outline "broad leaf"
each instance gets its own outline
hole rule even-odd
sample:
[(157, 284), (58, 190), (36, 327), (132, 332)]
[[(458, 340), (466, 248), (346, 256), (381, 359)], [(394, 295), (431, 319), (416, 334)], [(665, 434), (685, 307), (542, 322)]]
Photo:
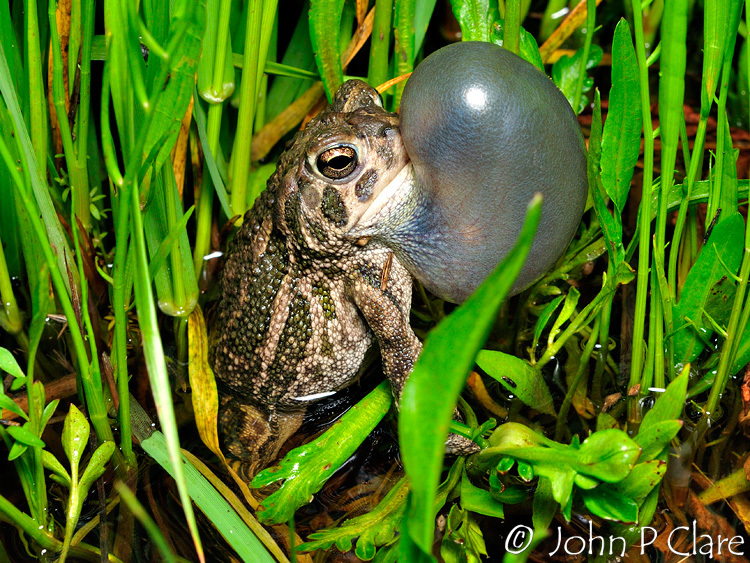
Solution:
[[(674, 307), (673, 320), (676, 331), (673, 337), (675, 360), (680, 363), (692, 362), (704, 348), (704, 340), (710, 337), (713, 331), (704, 321), (703, 313), (714, 285), (730, 273), (736, 274), (739, 268), (743, 251), (744, 221), (740, 214), (735, 214), (717, 223), (707, 242), (703, 247), (696, 262), (691, 269), (686, 279), (679, 301)], [(696, 331), (703, 332), (703, 339), (697, 336)]]
[[(578, 80), (583, 54), (583, 47), (572, 56), (564, 55), (554, 64), (552, 70), (552, 79), (568, 100), (572, 107), (574, 99), (576, 86)], [(602, 58), (603, 52), (599, 46), (591, 44), (588, 57), (585, 67), (588, 70), (596, 66)], [(584, 79), (582, 90), (583, 94), (591, 90), (593, 83), (593, 78), (587, 75)], [(580, 113), (586, 105), (587, 101), (585, 96), (582, 96), (578, 108), (573, 108), (576, 114)]]
[(504, 518), (504, 512), (502, 503), (497, 501), (490, 492), (482, 488), (477, 487), (473, 485), (465, 472), (462, 477), (461, 486), (461, 506), (465, 509), (487, 516), (499, 518)]
[(625, 19), (621, 19), (615, 30), (612, 49), (612, 86), (610, 91), (608, 112), (603, 132), (601, 170), (602, 183), (607, 193), (614, 204), (618, 214), (623, 211), (634, 169), (640, 152), (642, 121), (638, 65), (629, 25)]
[(593, 514), (605, 519), (629, 523), (636, 523), (638, 516), (638, 506), (633, 500), (625, 496), (619, 495), (608, 489), (601, 487), (592, 490), (582, 491), (581, 495), (584, 501), (585, 506)]
[(483, 350), (478, 353), (476, 361), (478, 366), (502, 385), (510, 392), (530, 407), (546, 414), (555, 415), (553, 399), (541, 372), (533, 367), (526, 361), (498, 351)]

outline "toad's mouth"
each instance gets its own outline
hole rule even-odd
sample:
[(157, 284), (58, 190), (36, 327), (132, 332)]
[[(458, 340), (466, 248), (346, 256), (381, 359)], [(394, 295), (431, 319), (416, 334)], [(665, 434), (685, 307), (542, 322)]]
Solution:
[(408, 196), (414, 186), (414, 175), (412, 163), (408, 161), (390, 182), (375, 192), (369, 205), (365, 208), (360, 216), (353, 219), (349, 226), (348, 234), (353, 237), (358, 237), (371, 235), (372, 228), (376, 226), (382, 219), (394, 211)]

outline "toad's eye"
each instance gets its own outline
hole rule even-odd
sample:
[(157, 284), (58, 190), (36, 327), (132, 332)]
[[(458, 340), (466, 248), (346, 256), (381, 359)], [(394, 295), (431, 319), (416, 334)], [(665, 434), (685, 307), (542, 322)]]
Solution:
[(318, 171), (324, 176), (331, 179), (340, 179), (346, 177), (356, 168), (358, 160), (356, 150), (349, 146), (343, 145), (327, 149), (318, 156), (316, 164)]

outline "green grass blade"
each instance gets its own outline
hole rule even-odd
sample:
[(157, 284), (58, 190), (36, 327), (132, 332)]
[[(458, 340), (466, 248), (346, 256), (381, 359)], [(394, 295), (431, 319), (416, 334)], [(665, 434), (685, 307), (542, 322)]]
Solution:
[(151, 517), (132, 491), (121, 481), (115, 482), (115, 488), (121, 500), (135, 516), (146, 531), (151, 540), (161, 555), (165, 563), (175, 563), (186, 560), (176, 557), (172, 552), (167, 542), (155, 521)]
[(179, 441), (170, 384), (163, 347), (159, 331), (155, 305), (149, 275), (143, 224), (140, 211), (138, 190), (132, 190), (131, 200), (132, 234), (135, 244), (136, 275), (135, 280), (135, 299), (142, 336), (145, 361), (148, 370), (152, 394), (159, 411), (159, 419), (167, 441), (164, 445), (165, 459), (169, 459), (188, 523), (200, 560), (204, 561), (203, 551), (198, 534), (192, 506), (189, 501), (189, 495), (179, 448)]
[(416, 0), (415, 7), (414, 21), (415, 43), (415, 52), (419, 52), (424, 41), (428, 26), (433, 15), (437, 0)]
[[(662, 30), (662, 53), (660, 61), (659, 104), (660, 133), (662, 144), (662, 162), (661, 193), (665, 193), (672, 184), (674, 168), (678, 146), (680, 124), (683, 116), (684, 80), (686, 64), (687, 0), (674, 0), (665, 3)], [(660, 209), (657, 215), (656, 240), (660, 253), (663, 253), (667, 215), (667, 197), (660, 197)]]
[[(45, 66), (42, 56), (38, 11), (39, 2), (35, 0), (25, 0), (24, 5), (24, 13), (25, 33), (24, 38), (26, 75), (28, 79), (26, 93), (29, 112), (27, 119), (36, 162), (45, 165), (47, 158), (48, 131), (47, 102), (44, 87), (45, 83), (42, 71)], [(6, 103), (10, 111), (15, 111), (6, 97)]]
[(717, 174), (713, 192), (709, 202), (708, 213), (711, 218), (721, 208), (723, 216), (730, 215), (737, 210), (737, 188), (735, 163), (736, 159), (732, 148), (732, 144), (727, 117), (727, 103), (734, 50), (741, 11), (741, 6), (739, 2), (729, 8), (728, 36), (726, 40), (718, 105), (717, 110), (718, 127), (717, 132), (716, 159)]
[[(159, 170), (170, 155), (180, 129), (180, 125), (188, 106), (195, 82), (195, 73), (201, 51), (201, 44), (205, 22), (205, 4), (203, 0), (191, 5), (190, 12), (185, 14), (177, 24), (172, 24), (176, 29), (171, 29), (167, 51), (172, 53), (167, 78), (163, 84), (151, 83), (151, 92), (160, 87), (163, 91), (154, 111), (155, 115), (151, 124), (146, 142), (142, 150), (144, 157), (150, 153), (156, 145), (160, 147), (155, 162), (155, 170)], [(149, 74), (154, 76), (154, 83), (161, 72), (161, 65), (149, 63)], [(149, 60), (159, 61), (158, 57), (151, 56)]]
[(264, 23), (262, 18), (263, 2), (258, 1), (248, 4), (243, 57), (243, 69), (240, 87), (240, 98), (237, 130), (234, 139), (231, 162), (231, 207), (237, 213), (244, 213), (247, 208), (247, 187), (250, 168), (250, 145), (254, 128), (254, 119), (256, 111), (257, 89), (257, 84), (262, 66), (260, 58), (262, 50), (261, 42), (262, 28)]
[[(15, 137), (20, 146), (30, 178), (34, 196), (49, 238), (49, 243), (56, 248), (57, 260), (57, 267), (60, 272), (67, 272), (67, 262), (72, 255), (70, 248), (59, 221), (47, 185), (45, 171), (39, 167), (35, 149), (24, 122), (14, 85), (3, 46), (0, 44), (0, 91), (5, 101), (6, 106), (12, 118), (15, 129)], [(66, 274), (63, 279), (68, 294), (71, 294), (70, 283)], [(42, 163), (46, 163), (46, 154)]]
[(519, 54), (519, 36), (521, 24), (521, 17), (522, 5), (521, 0), (506, 0), (504, 23), (505, 23), (504, 38), (504, 47), (515, 54)]
[[(258, 539), (221, 495), (191, 463), (180, 453), (179, 464), (183, 469), (190, 496), (216, 527), (244, 561), (256, 563), (273, 563), (274, 559), (269, 554)], [(153, 427), (147, 415), (137, 403), (133, 400), (133, 424), (134, 434), (139, 438), (142, 448), (174, 478), (174, 464), (167, 454), (168, 444), (163, 434), (158, 431), (153, 431)]]
[(527, 217), (516, 244), (501, 263), (469, 299), (444, 320), (429, 334), (424, 349), (404, 387), (399, 414), (399, 431), (403, 462), (412, 487), (405, 528), (411, 539), (426, 554), (430, 554), (434, 530), (434, 516), (433, 511), (442, 463), (445, 442), (454, 406), (474, 358), (487, 337), (494, 321), (496, 311), (508, 293), (523, 264), (533, 239), (541, 213), (541, 198), (536, 196), (530, 204)]
[[(640, 0), (632, 0), (636, 53), (638, 61), (644, 146), (644, 165), (642, 195), (642, 202), (639, 208), (638, 219), (639, 236), (638, 241), (638, 263), (645, 266), (638, 268), (636, 290), (635, 320), (633, 328), (631, 369), (628, 389), (640, 383), (645, 365), (644, 339), (649, 279), (648, 267), (651, 244), (651, 209), (644, 202), (649, 201), (652, 193), (653, 179), (654, 143), (651, 120), (648, 68), (644, 41), (643, 18)], [(630, 418), (638, 418), (635, 408), (635, 399), (632, 398)]]
[(318, 80), (317, 68), (312, 48), (308, 23), (308, 16), (309, 6), (304, 5), (294, 29), (289, 45), (284, 53), (281, 63), (266, 61), (265, 72), (269, 74), (273, 73), (277, 75), (268, 93), (266, 109), (265, 122), (267, 123), (279, 114), (308, 89), (312, 84), (311, 80)]
[(329, 102), (333, 100), (333, 95), (343, 82), (343, 71), (341, 63), (341, 56), (338, 33), (345, 4), (344, 0), (312, 0), (310, 5), (309, 18), (310, 39), (316, 62)]
[[(415, 0), (403, 0), (396, 3), (395, 10), (395, 26), (394, 35), (395, 39), (394, 54), (396, 72), (396, 76), (400, 76), (408, 73), (413, 70), (415, 57), (415, 31), (414, 26)], [(396, 85), (394, 100), (394, 108), (398, 108), (400, 104), (400, 99), (404, 89), (406, 82), (403, 81)]]
[(393, 16), (393, 0), (376, 0), (373, 29), (370, 51), (370, 55), (368, 71), (368, 82), (372, 87), (376, 87), (384, 83), (388, 80), (388, 67), (390, 43), (391, 23)]
[(228, 194), (215, 160), (210, 150), (206, 129), (206, 117), (202, 107), (199, 102), (200, 97), (195, 89), (194, 96), (193, 114), (201, 145), (208, 170), (223, 211), (227, 218), (232, 218), (235, 214), (230, 202)]
[[(198, 287), (187, 235), (187, 231), (183, 228), (177, 232), (174, 242), (169, 251), (170, 259), (164, 262), (156, 270), (155, 283), (160, 311), (170, 316), (186, 317), (196, 305), (198, 296)], [(179, 224), (178, 209), (181, 205), (172, 167), (171, 162), (166, 162), (151, 188), (155, 193), (151, 204), (145, 214), (146, 236), (152, 261), (157, 256), (162, 245)], [(150, 265), (149, 271), (153, 270)]]

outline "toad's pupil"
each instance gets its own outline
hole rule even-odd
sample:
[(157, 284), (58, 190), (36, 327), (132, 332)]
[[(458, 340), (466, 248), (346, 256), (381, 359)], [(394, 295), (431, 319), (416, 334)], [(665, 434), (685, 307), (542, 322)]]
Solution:
[(333, 158), (327, 162), (327, 167), (332, 168), (338, 170), (343, 170), (352, 162), (352, 158), (347, 156), (340, 155)]
[(334, 179), (342, 178), (348, 175), (356, 166), (356, 154), (354, 150), (349, 147), (337, 147), (326, 151), (319, 156), (317, 166), (320, 173), (329, 178)]

